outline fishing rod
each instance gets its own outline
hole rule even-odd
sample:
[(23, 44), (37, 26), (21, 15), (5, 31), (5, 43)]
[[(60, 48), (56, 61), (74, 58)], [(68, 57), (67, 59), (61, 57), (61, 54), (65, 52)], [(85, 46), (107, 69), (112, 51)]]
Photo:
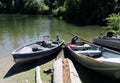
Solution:
[(91, 43), (93, 43), (89, 41), (82, 38), (78, 35), (76, 35), (70, 32), (64, 30), (60, 30), (58, 31), (62, 31), (69, 34), (73, 36), (76, 36), (80, 39), (86, 42)]

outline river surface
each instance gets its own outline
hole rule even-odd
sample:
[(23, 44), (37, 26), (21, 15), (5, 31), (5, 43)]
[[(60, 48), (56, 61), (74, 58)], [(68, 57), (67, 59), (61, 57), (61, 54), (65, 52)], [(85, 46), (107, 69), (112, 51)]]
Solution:
[(39, 16), (31, 15), (33, 16), (23, 15), (0, 15), (0, 51), (1, 55), (0, 56), (4, 55), (5, 56), (10, 56), (9, 54), (16, 48), (22, 45), (28, 44), (29, 43), (34, 42), (38, 40), (43, 39), (43, 35), (47, 34), (51, 36), (51, 38), (55, 38), (57, 33), (58, 34), (59, 34), (61, 38), (65, 40), (65, 41), (69, 41), (73, 35), (71, 34), (76, 34), (81, 38), (85, 39), (91, 42), (94, 37), (99, 35), (99, 33), (101, 30), (100, 26), (83, 26), (83, 27), (71, 24), (68, 23), (63, 21), (52, 18), (48, 16)]
[[(47, 35), (46, 34), (50, 35), (51, 38), (55, 38), (57, 33), (58, 34), (59, 34), (61, 38), (65, 40), (66, 41), (70, 41), (72, 36), (74, 35), (78, 35), (81, 38), (88, 41), (92, 41), (93, 38), (99, 36), (99, 33), (104, 30), (100, 27), (102, 26), (79, 26), (65, 22), (65, 21), (60, 20), (47, 16), (31, 15), (0, 15), (0, 56), (1, 60), (5, 57), (11, 57), (13, 56), (9, 54), (15, 49), (22, 45), (25, 45), (30, 43), (33, 42), (43, 39), (43, 35)], [(82, 83), (105, 83), (112, 82), (107, 78), (101, 77), (93, 71), (88, 70), (81, 66), (80, 65), (81, 69), (80, 72), (78, 69), (78, 72), (82, 73), (82, 79), (85, 81)], [(10, 82), (11, 78), (6, 81), (3, 79), (7, 72), (8, 72), (9, 75), (10, 68), (8, 68), (13, 66), (12, 64), (6, 67), (1, 67), (5, 64), (5, 65), (10, 63), (5, 60), (4, 61), (5, 63), (2, 63), (0, 69), (4, 68), (2, 71), (1, 69), (0, 72), (4, 72), (3, 75), (1, 73), (0, 77), (3, 77), (1, 78), (0, 79), (1, 83), (8, 83), (8, 82), (13, 83), (15, 82), (11, 82)], [(99, 81), (99, 78), (102, 78), (102, 81)], [(5, 68), (7, 69), (5, 70), (4, 70)], [(91, 81), (94, 80), (96, 81)]]

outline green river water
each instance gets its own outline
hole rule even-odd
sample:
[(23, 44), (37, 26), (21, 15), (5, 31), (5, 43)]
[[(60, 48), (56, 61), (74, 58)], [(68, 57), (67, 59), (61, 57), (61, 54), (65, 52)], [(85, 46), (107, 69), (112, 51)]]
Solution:
[(51, 38), (53, 38), (57, 36), (55, 35), (59, 33), (60, 37), (66, 41), (69, 41), (71, 39), (72, 35), (73, 34), (77, 35), (82, 38), (89, 41), (92, 41), (93, 38), (99, 35), (99, 34), (102, 30), (103, 29), (99, 26), (79, 26), (71, 24), (68, 23), (63, 21), (52, 18), (48, 16), (39, 16), (32, 15), (34, 16), (22, 15), (0, 15), (0, 53), (3, 55), (7, 55), (16, 48), (22, 45), (27, 44), (33, 42), (34, 42), (43, 38), (43, 35), (47, 34), (51, 36)]

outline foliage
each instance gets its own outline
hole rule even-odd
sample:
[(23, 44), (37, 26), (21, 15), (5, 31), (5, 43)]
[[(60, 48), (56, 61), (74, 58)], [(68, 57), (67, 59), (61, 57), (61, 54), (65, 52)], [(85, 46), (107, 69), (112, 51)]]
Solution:
[(25, 12), (27, 13), (38, 14), (42, 14), (48, 11), (49, 11), (49, 7), (45, 4), (44, 0), (28, 0), (26, 3), (24, 9), (25, 7)]
[[(102, 24), (104, 23), (103, 19), (104, 19), (109, 15), (114, 12), (119, 12), (120, 10), (120, 1), (114, 0), (0, 0), (0, 12), (4, 12), (7, 13), (13, 11), (17, 13), (39, 14), (43, 14), (45, 13), (54, 15), (58, 17), (62, 17), (67, 20), (70, 21), (72, 21), (76, 23), (84, 25), (87, 24)], [(118, 2), (115, 2), (116, 1)]]
[(46, 5), (44, 5), (40, 8), (44, 11), (48, 11), (49, 9), (50, 8)]
[[(81, 0), (66, 0), (65, 3), (66, 13), (65, 18), (66, 18), (69, 20), (75, 20), (73, 21), (79, 20), (76, 18), (79, 18), (81, 10), (80, 9)], [(68, 17), (69, 18), (67, 18), (67, 17)]]
[[(1, 1), (0, 5), (0, 9), (1, 7), (3, 9), (4, 7), (4, 9), (3, 13), (4, 11), (9, 13), (11, 11), (13, 11), (21, 13), (26, 13), (35, 14), (39, 14), (40, 12), (40, 14), (45, 12), (49, 10), (49, 8), (44, 2), (44, 0), (0, 0)], [(0, 10), (1, 12), (1, 9)], [(8, 10), (9, 8), (9, 11)]]
[(64, 15), (62, 14), (64, 14), (66, 10), (64, 6), (62, 6), (58, 7), (58, 8), (53, 10), (53, 15), (60, 17)]
[(54, 16), (58, 17), (62, 19), (62, 15), (63, 17), (66, 11), (65, 6), (65, 0), (55, 0), (52, 7), (52, 12), (53, 16)]
[(43, 0), (31, 0), (27, 1), (27, 3), (25, 5), (25, 9), (27, 12), (28, 13), (33, 13), (31, 14), (36, 13), (37, 13), (41, 12), (42, 8), (41, 10), (42, 6), (43, 8), (44, 2)]
[(12, 0), (0, 0), (1, 2), (5, 4), (7, 8), (11, 7), (12, 5)]
[(116, 14), (114, 13), (110, 15), (109, 14), (109, 18), (108, 16), (105, 20), (107, 20), (107, 23), (108, 27), (107, 25), (106, 30), (112, 31), (116, 33), (116, 34), (120, 34), (120, 13)]
[(0, 3), (0, 8), (6, 8), (6, 5), (1, 2)]
[(113, 0), (108, 0), (110, 1), (106, 0), (66, 0), (66, 8), (67, 10), (65, 18), (69, 20), (74, 20), (74, 22), (77, 22), (83, 24), (94, 24), (103, 22), (103, 19), (113, 12), (114, 7)]

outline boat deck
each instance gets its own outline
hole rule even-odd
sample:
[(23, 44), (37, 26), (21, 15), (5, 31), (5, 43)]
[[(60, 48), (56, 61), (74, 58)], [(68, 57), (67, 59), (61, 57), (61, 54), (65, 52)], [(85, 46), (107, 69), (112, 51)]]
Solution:
[(108, 52), (103, 52), (101, 57), (95, 58), (98, 60), (100, 60), (110, 62), (120, 63), (120, 54), (116, 53)]

